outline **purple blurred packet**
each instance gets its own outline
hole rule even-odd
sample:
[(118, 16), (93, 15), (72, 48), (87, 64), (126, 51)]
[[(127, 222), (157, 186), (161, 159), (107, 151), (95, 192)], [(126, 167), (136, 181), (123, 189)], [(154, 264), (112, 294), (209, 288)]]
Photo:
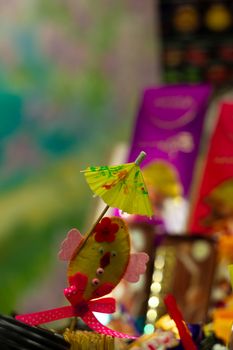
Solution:
[[(174, 209), (170, 209), (169, 205), (165, 208), (164, 204), (166, 199), (182, 198), (187, 200), (189, 195), (194, 170), (195, 162), (197, 158), (200, 144), (205, 114), (207, 108), (211, 90), (210, 86), (205, 84), (199, 85), (172, 85), (146, 89), (144, 92), (135, 125), (135, 128), (127, 161), (131, 162), (135, 160), (140, 151), (144, 151), (148, 154), (142, 165), (142, 170), (157, 217), (156, 221), (159, 217), (163, 217), (164, 207), (166, 210), (165, 215), (169, 216)], [(175, 215), (184, 209), (181, 207)], [(175, 216), (171, 221), (178, 220)]]
[(142, 166), (146, 166), (153, 161), (158, 160), (162, 160), (172, 165), (177, 170), (183, 189), (183, 195), (188, 198), (195, 163), (198, 153), (202, 132), (204, 119), (211, 90), (210, 85), (173, 85), (146, 89), (144, 93), (136, 122), (134, 133), (128, 159), (129, 162), (134, 161), (139, 153), (143, 150), (148, 154)]

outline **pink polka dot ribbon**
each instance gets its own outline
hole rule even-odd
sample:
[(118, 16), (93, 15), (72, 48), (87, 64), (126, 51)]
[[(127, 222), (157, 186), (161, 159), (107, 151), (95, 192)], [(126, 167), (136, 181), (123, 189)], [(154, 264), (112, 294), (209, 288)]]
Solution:
[(64, 318), (68, 318), (77, 316), (81, 318), (91, 329), (99, 333), (116, 337), (120, 338), (135, 339), (136, 337), (112, 330), (100, 323), (92, 312), (108, 313), (110, 314), (115, 311), (115, 299), (111, 298), (103, 298), (96, 300), (91, 300), (87, 302), (81, 301), (75, 305), (62, 307), (44, 311), (33, 313), (21, 315), (17, 315), (15, 318), (20, 321), (29, 325), (34, 326), (58, 320)]

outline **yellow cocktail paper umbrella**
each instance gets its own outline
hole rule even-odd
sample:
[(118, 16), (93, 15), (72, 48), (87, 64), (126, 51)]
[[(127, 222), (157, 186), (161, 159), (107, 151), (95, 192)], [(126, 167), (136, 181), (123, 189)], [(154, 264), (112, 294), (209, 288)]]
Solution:
[(93, 192), (97, 195), (101, 197), (108, 206), (115, 207), (130, 214), (137, 214), (151, 217), (153, 213), (148, 195), (148, 193), (139, 165), (146, 155), (145, 152), (141, 152), (135, 162), (116, 166), (110, 166), (90, 167), (85, 170), (84, 173), (87, 182)]
[(129, 214), (136, 214), (151, 217), (153, 213), (146, 186), (139, 165), (146, 156), (146, 152), (141, 152), (135, 161), (135, 162), (114, 166), (108, 166), (90, 167), (83, 171), (87, 182), (94, 194), (102, 198), (107, 205), (106, 207), (97, 220), (98, 223), (104, 214), (105, 214), (109, 207), (115, 207)]

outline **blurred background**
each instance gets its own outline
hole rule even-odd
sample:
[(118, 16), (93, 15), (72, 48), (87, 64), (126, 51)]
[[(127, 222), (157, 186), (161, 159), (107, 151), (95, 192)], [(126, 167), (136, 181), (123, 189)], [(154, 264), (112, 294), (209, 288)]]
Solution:
[[(144, 86), (153, 84), (157, 80), (154, 29), (154, 1), (104, 1), (100, 4), (87, 0), (74, 1), (40, 0), (0, 0), (0, 106), (1, 110), (0, 127), (0, 144), (1, 161), (0, 184), (0, 274), (1, 278), (0, 295), (0, 311), (9, 313), (27, 300), (25, 294), (32, 295), (35, 289), (34, 303), (38, 289), (43, 294), (43, 285), (54, 279), (59, 265), (56, 256), (60, 243), (69, 228), (76, 226), (83, 232), (92, 199), (91, 193), (85, 184), (82, 176), (79, 171), (89, 165), (106, 164), (116, 144), (127, 140), (130, 136), (133, 120), (139, 97)], [(53, 304), (56, 304), (56, 287), (52, 293)], [(49, 305), (52, 301), (46, 297), (43, 301)], [(64, 278), (60, 276), (61, 284)]]
[[(135, 317), (139, 315), (149, 327), (164, 313), (164, 305), (159, 309), (163, 295), (170, 287), (178, 299), (184, 293), (188, 293), (183, 306), (184, 310), (195, 301), (201, 300), (205, 303), (185, 315), (191, 321), (205, 320), (216, 270), (219, 274), (214, 305), (230, 293), (229, 279), (226, 275), (226, 265), (233, 258), (225, 240), (221, 246), (221, 264), (216, 264), (216, 237), (233, 235), (232, 223), (233, 211), (230, 198), (226, 212), (221, 213), (216, 209), (233, 189), (233, 181), (228, 187), (220, 188), (217, 194), (210, 192), (218, 184), (233, 178), (233, 171), (224, 167), (222, 179), (216, 179), (206, 193), (202, 186), (209, 181), (208, 174), (220, 173), (205, 160), (214, 156), (207, 151), (222, 143), (225, 134), (218, 134), (224, 124), (225, 130), (231, 130), (233, 66), (233, 7), (231, 1), (189, 0), (127, 0), (94, 2), (90, 0), (0, 0), (0, 191), (0, 313), (28, 312), (60, 306), (64, 302), (63, 289), (66, 285), (66, 264), (59, 262), (57, 256), (60, 244), (69, 229), (76, 226), (83, 234), (95, 216), (100, 204), (92, 195), (80, 171), (91, 165), (105, 165), (132, 160), (142, 148), (149, 154), (144, 173), (156, 215), (154, 221), (136, 218), (129, 220), (134, 249), (146, 249), (151, 258), (148, 275), (131, 293), (127, 304), (120, 306)], [(168, 255), (168, 269), (164, 276), (172, 275), (172, 266), (177, 271), (177, 264), (188, 274), (184, 284), (162, 285), (161, 269), (166, 265)], [(202, 200), (206, 195), (212, 211), (207, 221), (198, 221), (207, 208), (196, 209)], [(228, 150), (226, 163), (232, 164), (233, 148), (230, 142), (223, 147)], [(132, 297), (143, 299), (142, 310), (135, 311), (135, 305), (131, 305)], [(204, 270), (210, 277), (202, 296), (199, 288), (205, 280)], [(211, 223), (214, 215), (223, 218), (220, 225)], [(122, 286), (115, 295), (120, 301), (126, 287)], [(174, 134), (169, 124), (185, 119), (185, 124), (174, 124)], [(219, 108), (222, 100), (227, 100), (231, 107)], [(158, 247), (156, 239), (164, 235), (166, 240)]]

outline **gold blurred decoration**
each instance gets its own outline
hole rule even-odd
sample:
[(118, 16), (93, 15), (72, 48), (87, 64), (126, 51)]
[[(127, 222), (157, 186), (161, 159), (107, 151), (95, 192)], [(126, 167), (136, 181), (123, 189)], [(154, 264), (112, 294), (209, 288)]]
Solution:
[(222, 4), (218, 3), (211, 6), (206, 15), (206, 24), (208, 28), (214, 31), (219, 32), (223, 31), (227, 29), (231, 26), (232, 22), (231, 15), (227, 7)]
[(157, 321), (160, 317), (166, 313), (164, 304), (163, 299), (170, 289), (172, 280), (171, 276), (175, 261), (174, 258), (175, 254), (174, 247), (164, 247), (160, 246), (157, 250), (156, 256), (154, 262), (154, 267), (150, 289), (150, 293), (147, 305), (146, 322), (146, 328), (151, 327), (152, 331), (152, 326), (157, 325)]
[(113, 350), (115, 349), (114, 338), (110, 336), (105, 335), (87, 331), (71, 331), (70, 329), (66, 329), (64, 336), (65, 339), (71, 346), (70, 350), (98, 350), (100, 349)]
[(218, 252), (219, 258), (220, 260), (224, 260), (228, 262), (232, 262), (233, 260), (233, 236), (227, 235), (222, 235), (219, 237), (218, 244)]
[(163, 205), (163, 201), (167, 198), (174, 198), (181, 197), (183, 192), (182, 187), (180, 183), (178, 174), (173, 166), (164, 161), (160, 161), (156, 160), (158, 161), (153, 161), (146, 166), (142, 169), (143, 177), (145, 181), (153, 207), (155, 212), (157, 212), (161, 209)]
[(172, 320), (168, 314), (163, 315), (165, 316), (160, 317), (156, 323), (155, 322), (155, 327), (158, 328), (159, 328), (165, 331), (170, 331), (174, 333), (177, 339), (179, 339), (179, 335), (178, 330), (174, 321), (175, 320)]
[(223, 308), (219, 308), (213, 311), (213, 329), (216, 336), (223, 340), (227, 345), (229, 341), (231, 333), (233, 316), (233, 309)]
[(205, 199), (205, 203), (210, 207), (210, 213), (206, 217), (202, 219), (203, 225), (211, 227), (214, 231), (223, 234), (233, 234), (233, 204), (232, 200), (233, 192), (233, 180), (231, 179), (225, 181), (221, 183), (211, 191)]
[(184, 5), (186, 6), (179, 7), (176, 12), (173, 20), (175, 29), (181, 32), (192, 32), (196, 30), (198, 28), (199, 24), (199, 16), (197, 11), (194, 6), (188, 5)]

